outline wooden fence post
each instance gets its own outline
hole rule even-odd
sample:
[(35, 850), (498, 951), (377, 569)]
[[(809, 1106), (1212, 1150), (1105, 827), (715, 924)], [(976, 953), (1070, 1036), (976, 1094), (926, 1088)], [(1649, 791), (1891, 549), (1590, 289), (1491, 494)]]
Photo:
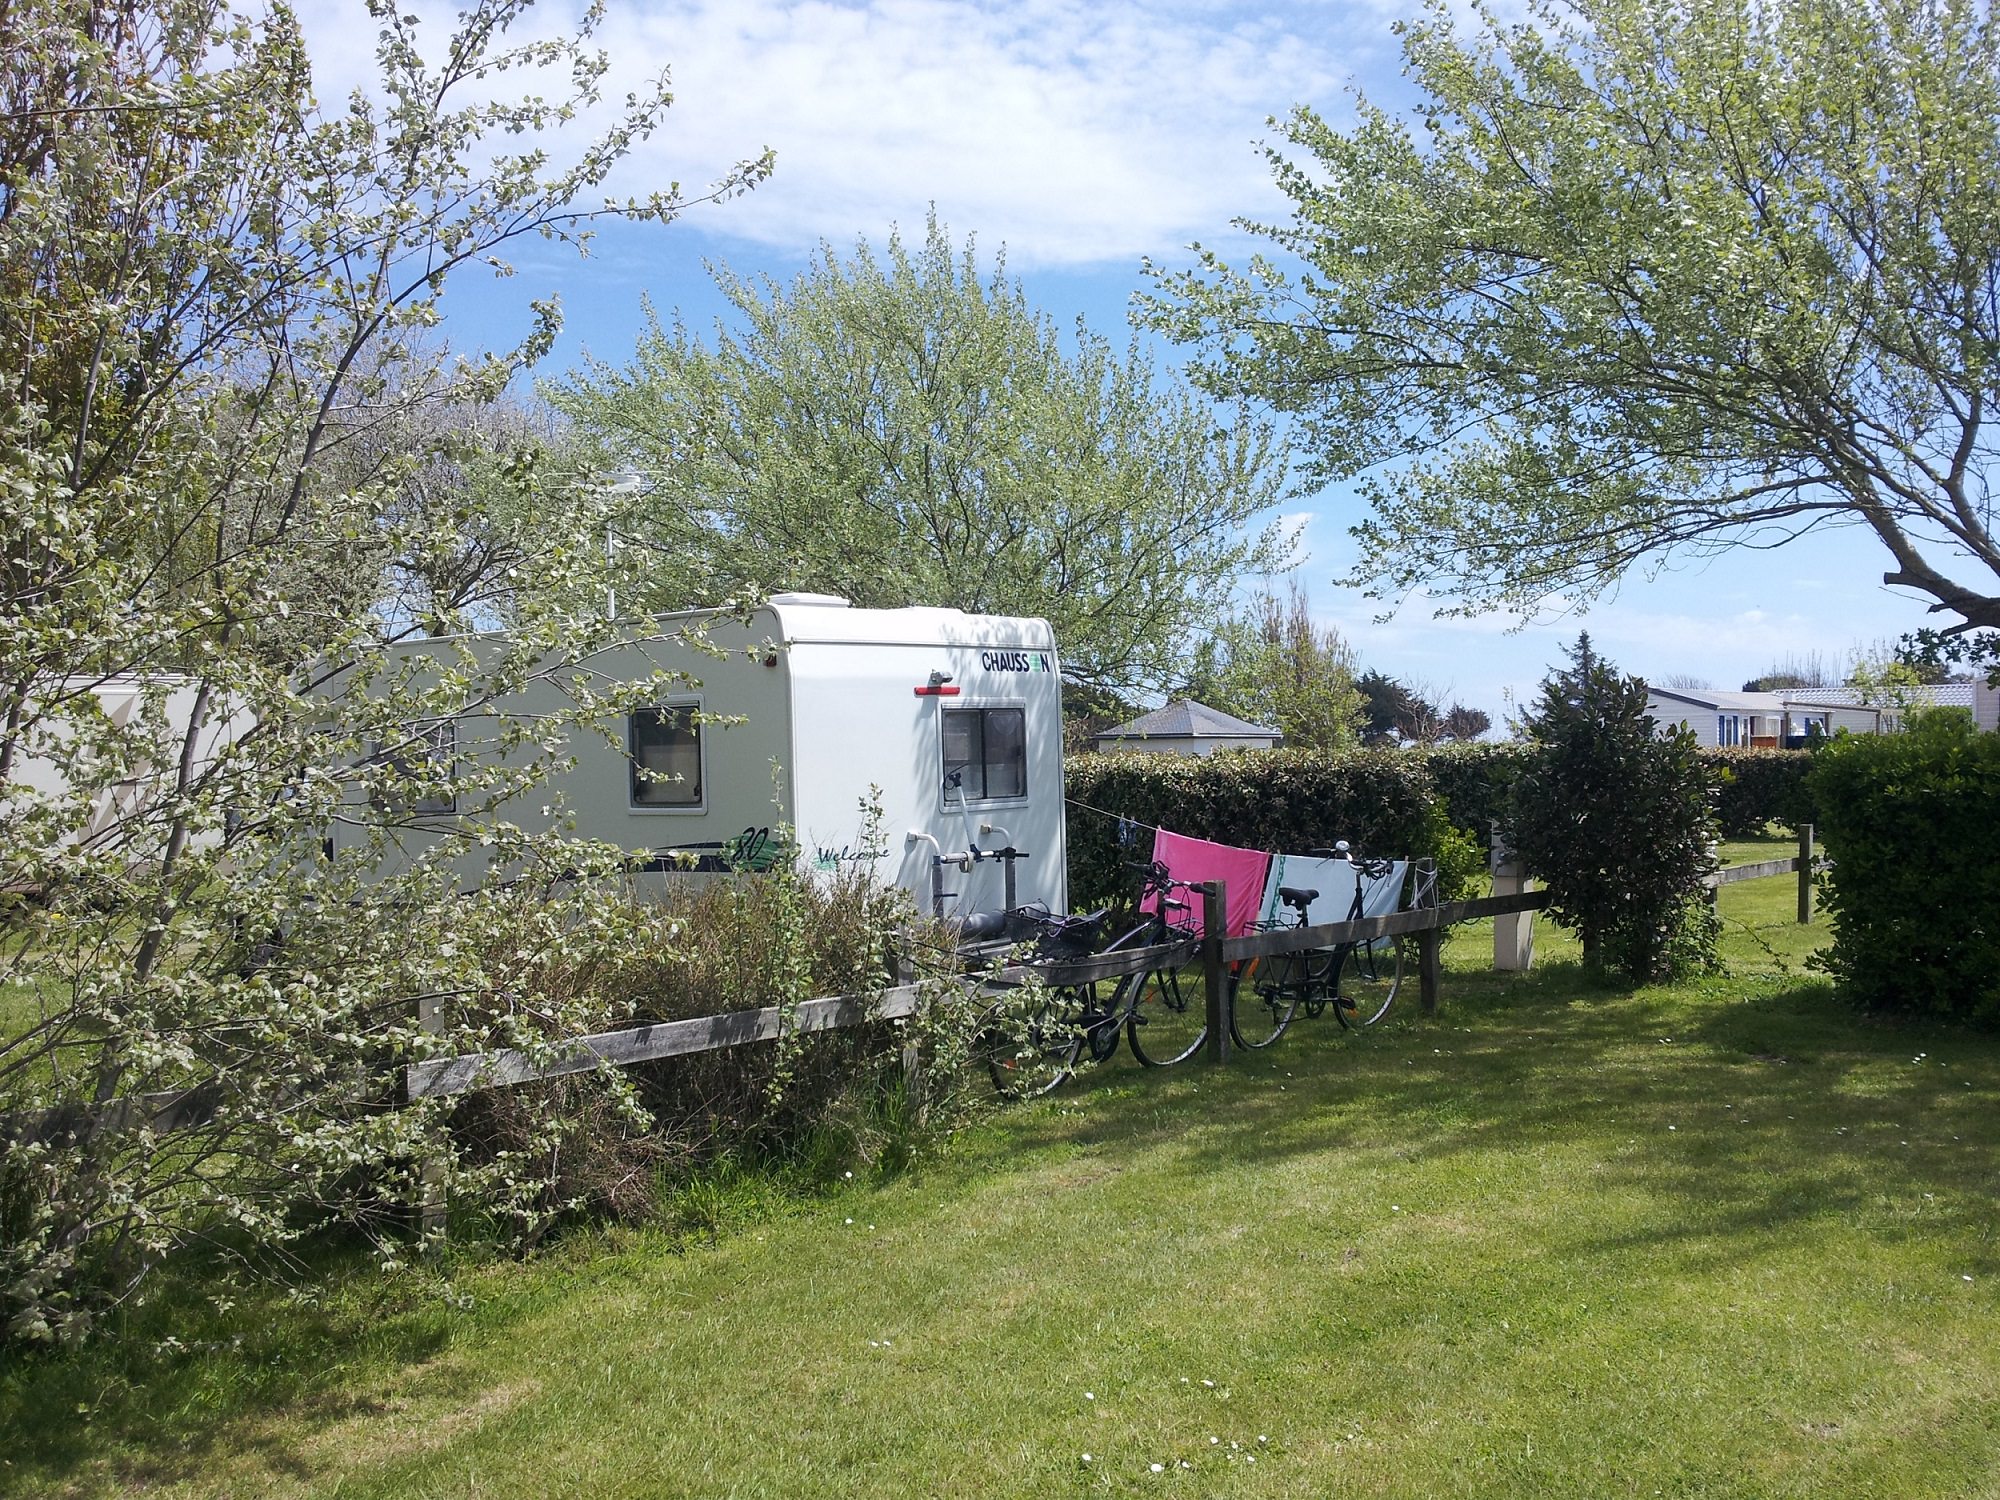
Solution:
[(1226, 1062), (1230, 1052), (1225, 968), (1221, 951), (1226, 923), (1226, 881), (1212, 881), (1201, 884), (1203, 896), (1203, 935), (1201, 956), (1203, 968), (1207, 1033), (1206, 1054), (1208, 1062), (1219, 1064)]
[(1799, 824), (1797, 918), (1799, 924), (1811, 923), (1813, 912), (1813, 874), (1815, 827), (1810, 823)]
[(1433, 926), (1418, 933), (1419, 1007), (1421, 1015), (1428, 1017), (1436, 1015), (1441, 985), (1441, 952), (1443, 933), (1442, 928)]
[[(906, 1104), (912, 1112), (911, 1117), (916, 1124), (923, 1125), (927, 1117), (927, 1106), (924, 1096), (925, 1081), (921, 1039), (921, 1027), (926, 999), (920, 996), (917, 1004), (903, 1023), (900, 1063)], [(912, 981), (914, 969), (892, 945), (884, 949), (886, 986), (893, 989)]]
[[(428, 1240), (435, 1234), (441, 1237), (446, 1232), (448, 1213), (444, 1170), (438, 1155), (427, 1153), (420, 1158), (418, 1173), (418, 1226), (421, 1239)], [(428, 994), (418, 996), (417, 1017), (419, 1028), (423, 1033), (435, 1035), (441, 1030), (437, 998)]]
[[(1506, 972), (1526, 972), (1533, 967), (1533, 912), (1495, 917), (1493, 933), (1494, 969)], [(1528, 870), (1507, 845), (1500, 825), (1496, 821), (1490, 861), (1491, 895), (1498, 896), (1521, 894), (1529, 888)]]

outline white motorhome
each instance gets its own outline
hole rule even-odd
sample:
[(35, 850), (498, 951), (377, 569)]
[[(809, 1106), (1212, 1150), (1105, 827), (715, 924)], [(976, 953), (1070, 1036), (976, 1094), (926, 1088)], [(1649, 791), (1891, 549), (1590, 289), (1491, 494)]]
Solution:
[[(1013, 847), (1027, 856), (1012, 863), (1017, 899), (1064, 910), (1066, 891), (1060, 678), (1052, 630), (1044, 620), (975, 615), (948, 608), (863, 609), (833, 595), (776, 594), (745, 619), (715, 610), (645, 621), (631, 640), (598, 651), (578, 666), (604, 680), (640, 682), (667, 670), (685, 677), (601, 735), (577, 734), (568, 748), (576, 760), (502, 815), (531, 828), (548, 805), (569, 814), (579, 835), (618, 844), (640, 856), (639, 868), (661, 879), (759, 865), (789, 832), (803, 865), (820, 871), (871, 863), (882, 880), (908, 889), (920, 908), (958, 919), (1003, 908), (1009, 861), (952, 857)], [(546, 683), (443, 727), (427, 753), (474, 758), (496, 733), (495, 718), (548, 712), (559, 687)], [(367, 842), (371, 819), (363, 802), (333, 831), (335, 850)], [(419, 805), (398, 838), (421, 837), (424, 817), (444, 823), (459, 816), (450, 805)], [(677, 637), (692, 624), (720, 654), (700, 652)], [(869, 805), (880, 807), (877, 846), (865, 848)]]

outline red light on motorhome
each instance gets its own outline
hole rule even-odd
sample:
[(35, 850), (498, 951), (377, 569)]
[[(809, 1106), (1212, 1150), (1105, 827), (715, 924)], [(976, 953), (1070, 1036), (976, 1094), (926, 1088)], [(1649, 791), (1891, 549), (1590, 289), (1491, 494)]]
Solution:
[(917, 686), (914, 690), (914, 694), (921, 697), (932, 696), (942, 697), (947, 696), (958, 696), (961, 691), (960, 687), (952, 684), (931, 684)]

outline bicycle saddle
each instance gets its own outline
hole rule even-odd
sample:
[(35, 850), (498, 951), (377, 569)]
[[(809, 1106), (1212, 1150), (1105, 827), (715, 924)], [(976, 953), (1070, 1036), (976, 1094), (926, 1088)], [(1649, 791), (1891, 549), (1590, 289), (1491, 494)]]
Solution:
[(1281, 886), (1278, 892), (1281, 902), (1293, 907), (1303, 914), (1313, 901), (1317, 899), (1320, 893), (1317, 889)]

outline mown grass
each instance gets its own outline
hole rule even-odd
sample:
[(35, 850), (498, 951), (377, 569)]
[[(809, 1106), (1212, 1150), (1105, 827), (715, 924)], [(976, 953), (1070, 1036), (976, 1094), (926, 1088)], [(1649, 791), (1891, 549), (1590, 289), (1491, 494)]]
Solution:
[(332, 1266), (316, 1307), (258, 1294), (221, 1313), (182, 1296), (136, 1319), (124, 1346), (18, 1366), (0, 1378), (1, 1489), (105, 1494), (143, 1487), (171, 1494), (1807, 1496), (1992, 1494), (2000, 1462), (2000, 1258), (1993, 1221), (2000, 1048), (1992, 1038), (1857, 1022), (1801, 964), (1822, 932), (1791, 925), (1793, 886), (1780, 878), (1722, 892), (1732, 974), (1632, 993), (1594, 988), (1545, 932), (1533, 974), (1494, 976), (1479, 928), (1454, 934), (1439, 1017), (1405, 1017), (1354, 1039), (1318, 1022), (1225, 1072), (1142, 1073), (1122, 1058), (1055, 1098), (997, 1116), (940, 1166), (811, 1201), (764, 1196), (751, 1177), (714, 1188), (712, 1242), (658, 1230), (584, 1234), (529, 1265), (463, 1263), (433, 1280)]

